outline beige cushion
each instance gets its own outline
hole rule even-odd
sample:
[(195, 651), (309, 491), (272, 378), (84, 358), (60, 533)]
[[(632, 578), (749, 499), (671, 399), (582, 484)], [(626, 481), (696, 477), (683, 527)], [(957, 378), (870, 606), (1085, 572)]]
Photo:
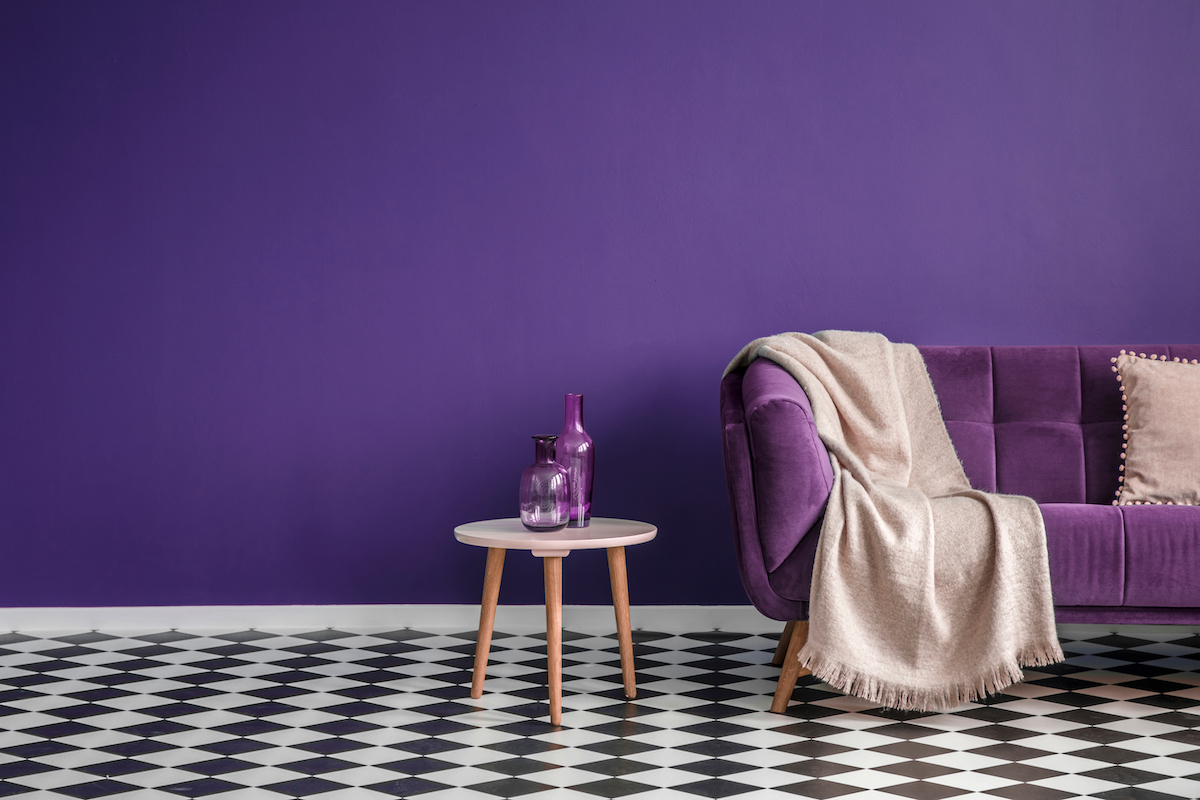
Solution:
[(1121, 481), (1114, 504), (1173, 504), (1200, 505), (1200, 364), (1131, 353), (1122, 350), (1121, 355), (1113, 359), (1123, 393), (1125, 413), (1125, 440), (1122, 454)]

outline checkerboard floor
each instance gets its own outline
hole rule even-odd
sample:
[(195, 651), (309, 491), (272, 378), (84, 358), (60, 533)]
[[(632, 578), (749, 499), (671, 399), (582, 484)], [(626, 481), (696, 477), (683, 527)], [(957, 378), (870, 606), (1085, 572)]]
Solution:
[(937, 714), (899, 714), (839, 694), (812, 678), (802, 678), (786, 716), (766, 712), (779, 669), (769, 664), (777, 640), (767, 636), (715, 631), (682, 635), (637, 631), (634, 638), (640, 695), (634, 703), (623, 701), (616, 637), (564, 632), (564, 715), (561, 729), (548, 725), (544, 635), (495, 634), (484, 698), (468, 698), (475, 632), (348, 630), (37, 634), (0, 633), (0, 797), (427, 798), (782, 798), (971, 798), (1144, 800), (1200, 797), (1200, 634), (1179, 631), (1066, 637), (1067, 663), (1026, 674), (1026, 681), (986, 701)]

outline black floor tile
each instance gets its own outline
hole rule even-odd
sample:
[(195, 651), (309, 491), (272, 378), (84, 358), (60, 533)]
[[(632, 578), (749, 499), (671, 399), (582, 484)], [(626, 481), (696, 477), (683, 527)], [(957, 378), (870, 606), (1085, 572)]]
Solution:
[(420, 775), (455, 768), (457, 764), (430, 757), (417, 757), (381, 764), (381, 768), (409, 775)]
[(855, 768), (836, 762), (815, 758), (792, 763), (781, 765), (780, 770), (814, 778), (822, 778), (855, 770)]
[(603, 798), (620, 798), (652, 790), (655, 787), (619, 778), (610, 778), (610, 779), (575, 785), (572, 789)]
[(230, 757), (224, 757), (181, 765), (180, 769), (208, 776), (221, 775), (256, 768), (260, 765)]
[(313, 776), (270, 784), (263, 787), (283, 794), (298, 797), (304, 797), (322, 794), (327, 792), (346, 788), (347, 785)]
[(114, 760), (77, 768), (79, 771), (105, 778), (112, 778), (158, 768), (158, 766), (133, 759), (116, 759)]
[(55, 788), (55, 792), (71, 797), (85, 799), (104, 797), (135, 791), (140, 787), (112, 780), (104, 779), (102, 780)]
[(705, 798), (723, 798), (754, 791), (756, 787), (718, 778), (678, 785), (671, 787), (676, 791), (683, 792)]
[(48, 764), (27, 760), (22, 760), (0, 764), (0, 779), (5, 781), (26, 776), (48, 771), (54, 771), (56, 768)]
[(489, 794), (502, 798), (512, 798), (547, 790), (554, 787), (521, 778), (513, 777), (472, 785), (472, 790)]
[(1155, 791), (1140, 787), (1124, 787), (1103, 792), (1094, 795), (1101, 800), (1179, 800), (1179, 796)]
[(428, 792), (446, 790), (449, 786), (417, 777), (409, 777), (367, 785), (365, 788), (384, 794), (400, 798), (415, 797)]

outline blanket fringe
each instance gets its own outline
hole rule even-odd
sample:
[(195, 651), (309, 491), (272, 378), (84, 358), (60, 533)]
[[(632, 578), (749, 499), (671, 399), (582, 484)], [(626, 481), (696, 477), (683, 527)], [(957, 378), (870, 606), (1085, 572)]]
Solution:
[(1024, 679), (1022, 667), (1039, 667), (1062, 661), (1064, 656), (1056, 640), (1046, 644), (1019, 652), (1014, 659), (997, 666), (978, 678), (947, 686), (934, 688), (918, 687), (885, 680), (875, 676), (865, 675), (845, 665), (827, 661), (814, 654), (802, 652), (798, 655), (802, 667), (809, 669), (812, 674), (840, 691), (882, 706), (908, 711), (945, 711), (997, 692)]

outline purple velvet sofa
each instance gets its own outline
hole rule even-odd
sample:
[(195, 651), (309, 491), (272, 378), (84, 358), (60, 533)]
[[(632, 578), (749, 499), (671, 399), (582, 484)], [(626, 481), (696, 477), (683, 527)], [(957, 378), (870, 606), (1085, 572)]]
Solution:
[[(1115, 505), (1122, 440), (1122, 400), (1110, 359), (1120, 351), (1118, 346), (971, 347), (920, 346), (951, 437), (971, 485), (981, 490), (1030, 496), (1040, 504), (1045, 524), (1057, 622), (1200, 624), (1200, 506)], [(720, 387), (724, 456), (739, 569), (748, 597), (762, 613), (777, 620), (806, 620), (812, 569), (824, 506), (833, 482), (829, 457), (814, 428), (808, 398), (792, 377), (774, 362), (758, 358), (744, 372), (727, 374)], [(1134, 351), (1189, 359), (1200, 358), (1200, 346), (1126, 346)]]

